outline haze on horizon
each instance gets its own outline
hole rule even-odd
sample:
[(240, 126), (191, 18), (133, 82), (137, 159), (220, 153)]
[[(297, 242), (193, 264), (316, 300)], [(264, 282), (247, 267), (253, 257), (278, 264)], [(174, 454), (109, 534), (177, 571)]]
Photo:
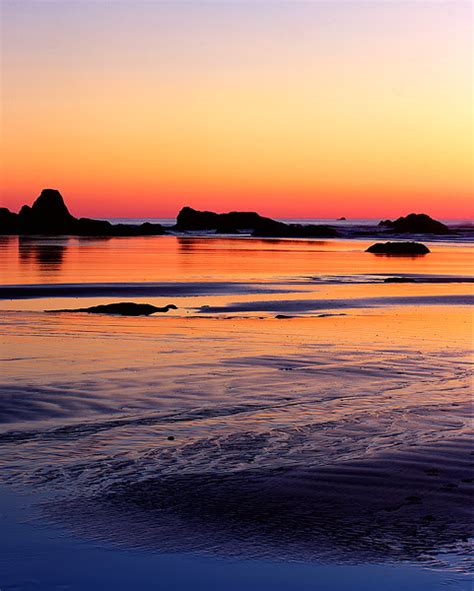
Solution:
[(130, 217), (173, 217), (182, 205), (215, 210), (244, 209), (275, 217), (392, 217), (419, 210), (441, 218), (471, 217), (473, 189), (472, 164), (472, 4), (468, 1), (236, 2), (57, 1), (1, 0), (1, 71), (2, 159), (0, 204), (16, 211), (24, 203), (31, 203), (43, 187), (59, 188), (74, 215)]

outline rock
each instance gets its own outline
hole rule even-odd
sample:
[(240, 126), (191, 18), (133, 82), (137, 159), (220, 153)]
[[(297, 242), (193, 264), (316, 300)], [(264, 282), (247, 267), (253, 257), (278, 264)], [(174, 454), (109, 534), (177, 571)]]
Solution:
[(35, 216), (38, 219), (43, 219), (47, 222), (55, 221), (59, 223), (69, 221), (75, 218), (70, 213), (59, 191), (54, 189), (44, 189), (36, 200), (31, 208), (31, 214)]
[(413, 242), (387, 242), (383, 243), (375, 243), (365, 250), (368, 252), (378, 254), (405, 255), (423, 255), (428, 253), (431, 251), (424, 244)]
[(83, 218), (75, 218), (69, 211), (59, 191), (52, 189), (44, 189), (35, 201), (32, 206), (24, 205), (17, 215), (5, 208), (0, 208), (0, 234), (37, 235), (35, 234), (58, 235), (101, 236), (126, 236), (159, 235), (166, 233), (164, 227), (159, 224), (144, 223), (140, 225), (112, 224), (106, 221)]
[(414, 278), (404, 277), (388, 277), (384, 279), (385, 284), (386, 283), (415, 283), (415, 279)]
[(255, 212), (239, 212), (235, 211), (227, 213), (220, 214), (208, 211), (199, 211), (187, 206), (182, 208), (177, 217), (177, 222), (175, 229), (181, 231), (203, 231), (214, 230), (219, 233), (237, 233), (240, 231), (252, 231), (259, 228), (278, 223), (273, 220), (264, 217)]
[(339, 218), (338, 217), (338, 221), (346, 221), (347, 218), (343, 216)]
[(394, 221), (388, 220), (383, 220), (377, 225), (398, 233), (411, 233), (444, 234), (451, 233), (451, 230), (444, 224), (436, 220), (425, 214), (416, 214), (412, 213), (404, 217), (400, 217)]
[(281, 314), (277, 314), (275, 317), (275, 319), (290, 319), (295, 317), (293, 316)]
[(219, 214), (212, 212), (195, 210), (189, 206), (185, 206), (179, 211), (177, 218), (176, 229), (182, 231), (199, 231), (217, 229)]
[(18, 214), (11, 212), (6, 208), (2, 207), (0, 210), (0, 234), (17, 234), (19, 229), (19, 225)]
[(177, 309), (177, 305), (171, 304), (164, 307), (159, 307), (149, 304), (142, 304), (130, 302), (122, 302), (120, 303), (116, 303), (94, 306), (86, 308), (53, 310), (49, 310), (48, 312), (83, 312), (95, 314), (104, 314), (130, 316), (147, 316), (159, 312), (165, 313), (172, 309)]
[(44, 189), (31, 207), (24, 205), (21, 209), (18, 215), (18, 220), (21, 234), (68, 234), (73, 233), (76, 220), (69, 212), (59, 191), (52, 189)]
[(206, 231), (213, 230), (217, 233), (238, 233), (244, 231), (250, 232), (256, 237), (333, 237), (338, 235), (336, 230), (327, 226), (287, 224), (262, 216), (255, 212), (239, 212), (235, 211), (222, 214), (206, 211), (199, 211), (189, 207), (185, 207), (179, 212), (175, 229), (179, 231)]

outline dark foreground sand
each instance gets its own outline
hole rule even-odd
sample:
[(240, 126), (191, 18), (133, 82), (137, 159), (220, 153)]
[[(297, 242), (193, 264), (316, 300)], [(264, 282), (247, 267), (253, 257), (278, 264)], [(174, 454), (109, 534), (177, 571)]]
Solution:
[(192, 551), (246, 558), (270, 558), (284, 560), (354, 563), (362, 562), (413, 561), (432, 567), (441, 567), (466, 572), (470, 571), (469, 544), (472, 522), (472, 505), (473, 460), (470, 436), (466, 433), (434, 444), (388, 451), (360, 461), (309, 469), (245, 470), (232, 474), (210, 474), (145, 480), (135, 484), (123, 483), (112, 488), (106, 495), (44, 505), (45, 515), (80, 534), (130, 547), (146, 548), (163, 552)]

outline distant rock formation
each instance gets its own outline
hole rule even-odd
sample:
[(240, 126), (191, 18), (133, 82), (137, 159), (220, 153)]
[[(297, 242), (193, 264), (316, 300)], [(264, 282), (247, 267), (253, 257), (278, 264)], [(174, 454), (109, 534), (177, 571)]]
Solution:
[(423, 244), (415, 242), (386, 242), (384, 243), (377, 243), (372, 245), (365, 251), (376, 254), (407, 255), (423, 255), (428, 253), (431, 251)]
[(231, 212), (222, 214), (206, 211), (199, 211), (189, 207), (185, 207), (179, 212), (175, 229), (179, 231), (207, 231), (211, 230), (217, 233), (231, 233), (248, 232), (257, 237), (333, 237), (338, 235), (335, 229), (326, 226), (287, 224), (262, 216), (255, 212)]
[(382, 220), (377, 226), (385, 228), (397, 233), (409, 233), (420, 234), (424, 233), (429, 234), (449, 234), (451, 231), (445, 224), (433, 219), (426, 214), (416, 214), (412, 213), (404, 217), (400, 217), (394, 221), (388, 220)]
[(18, 214), (11, 212), (6, 208), (0, 208), (0, 234), (39, 235), (68, 235), (91, 236), (126, 236), (159, 235), (166, 233), (164, 227), (159, 224), (146, 223), (139, 225), (111, 224), (110, 222), (85, 218), (76, 218), (71, 215), (59, 191), (52, 189), (44, 189), (35, 201), (32, 206), (24, 205)]
[(86, 308), (52, 310), (47, 311), (56, 313), (61, 312), (84, 312), (94, 314), (104, 314), (128, 316), (147, 316), (158, 312), (165, 313), (172, 309), (177, 309), (177, 305), (171, 304), (164, 307), (157, 307), (153, 305), (129, 302), (121, 302), (94, 306)]
[(223, 214), (207, 211), (199, 211), (187, 206), (182, 208), (177, 217), (177, 223), (175, 228), (180, 231), (206, 231), (213, 230), (219, 233), (237, 233), (240, 231), (253, 231), (257, 229), (272, 226), (279, 223), (271, 219), (261, 216), (255, 212), (239, 212), (235, 211)]
[(347, 218), (343, 216), (341, 217), (340, 218), (339, 216), (338, 221), (346, 221)]

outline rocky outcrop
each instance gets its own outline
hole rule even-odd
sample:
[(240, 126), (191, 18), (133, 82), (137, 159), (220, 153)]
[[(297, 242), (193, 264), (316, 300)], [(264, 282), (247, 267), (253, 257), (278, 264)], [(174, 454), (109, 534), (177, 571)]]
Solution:
[(32, 206), (24, 205), (18, 214), (11, 212), (5, 208), (0, 208), (0, 234), (39, 235), (115, 236), (126, 236), (159, 235), (164, 233), (165, 229), (159, 224), (146, 223), (139, 225), (113, 224), (107, 221), (84, 218), (75, 218), (69, 211), (59, 191), (52, 189), (44, 189), (35, 201)]
[(185, 207), (179, 212), (175, 229), (179, 231), (214, 231), (218, 233), (233, 233), (248, 232), (257, 237), (333, 237), (338, 235), (335, 229), (326, 226), (287, 224), (262, 216), (255, 212), (231, 212), (222, 214), (206, 211), (199, 211), (189, 207)]
[(2, 207), (0, 210), (0, 234), (19, 234), (19, 229), (18, 214), (12, 212), (6, 208)]
[(182, 208), (177, 217), (177, 222), (175, 229), (179, 231), (206, 231), (213, 230), (219, 233), (237, 233), (240, 231), (253, 231), (260, 228), (270, 227), (278, 223), (271, 219), (261, 216), (255, 212), (240, 212), (236, 211), (220, 214), (208, 211), (199, 211), (187, 206)]
[(372, 245), (365, 251), (376, 254), (403, 255), (423, 255), (428, 253), (431, 251), (423, 244), (415, 242), (386, 242), (384, 243), (377, 243)]
[(164, 307), (157, 307), (153, 305), (129, 302), (123, 302), (119, 303), (116, 303), (100, 305), (84, 308), (71, 309), (49, 310), (49, 312), (82, 312), (94, 314), (104, 314), (128, 316), (147, 316), (158, 312), (165, 313), (172, 309), (177, 309), (177, 305), (171, 304)]
[(388, 220), (382, 220), (377, 226), (384, 228), (396, 233), (433, 234), (449, 234), (451, 231), (445, 224), (433, 219), (426, 214), (416, 214), (412, 213), (404, 217), (400, 217), (394, 221)]

